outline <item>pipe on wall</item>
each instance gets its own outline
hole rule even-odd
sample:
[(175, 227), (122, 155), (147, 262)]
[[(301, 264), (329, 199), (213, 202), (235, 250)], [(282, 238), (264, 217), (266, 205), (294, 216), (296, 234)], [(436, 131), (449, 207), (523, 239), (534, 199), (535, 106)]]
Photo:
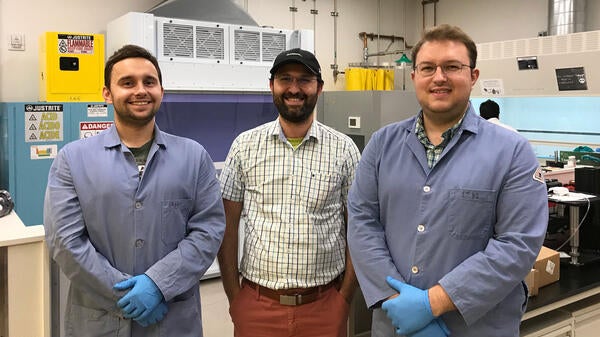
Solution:
[(433, 26), (437, 26), (437, 4), (440, 0), (423, 0), (422, 2), (421, 0), (422, 10), (422, 31), (424, 32), (426, 28), (425, 19), (426, 14), (425, 11), (425, 6), (429, 4), (433, 4)]
[(291, 4), (290, 11), (292, 14), (292, 30), (294, 30), (296, 29), (295, 20), (295, 15), (297, 11), (297, 7), (295, 5), (295, 0), (292, 0)]
[[(372, 33), (361, 32), (358, 34), (363, 43), (363, 61), (366, 65), (369, 57), (376, 56), (382, 56), (394, 54), (399, 54), (404, 52), (408, 49), (413, 48), (407, 44), (404, 37), (395, 35), (385, 35)], [(378, 42), (383, 39), (390, 40), (390, 45), (395, 42), (400, 40), (404, 48), (392, 51), (388, 51), (389, 47), (384, 51), (379, 51), (379, 50), (375, 53), (368, 53), (368, 39), (373, 40), (377, 37)]]
[(333, 23), (333, 46), (334, 62), (331, 66), (333, 73), (334, 83), (338, 82), (337, 81), (337, 76), (342, 73), (344, 73), (338, 70), (339, 67), (337, 61), (337, 21), (339, 13), (338, 12), (338, 0), (334, 0), (333, 3), (333, 11), (330, 13), (333, 18), (334, 22)]

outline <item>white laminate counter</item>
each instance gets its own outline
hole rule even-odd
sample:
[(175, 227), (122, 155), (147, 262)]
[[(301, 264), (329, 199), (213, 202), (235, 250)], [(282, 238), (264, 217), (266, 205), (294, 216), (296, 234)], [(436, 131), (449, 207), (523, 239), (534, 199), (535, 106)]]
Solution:
[(14, 211), (7, 216), (0, 218), (0, 247), (4, 247), (43, 241), (44, 239), (44, 229), (42, 225), (34, 226), (25, 226)]
[(26, 227), (14, 211), (7, 216), (0, 218), (0, 336), (33, 337), (49, 337), (51, 325), (50, 298), (50, 270), (49, 259), (44, 240), (44, 229), (42, 225)]

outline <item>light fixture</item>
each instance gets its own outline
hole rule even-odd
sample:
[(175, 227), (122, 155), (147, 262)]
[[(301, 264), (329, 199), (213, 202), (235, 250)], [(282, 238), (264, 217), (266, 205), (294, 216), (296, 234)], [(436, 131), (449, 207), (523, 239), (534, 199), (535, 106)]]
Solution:
[(395, 62), (399, 65), (403, 64), (412, 63), (412, 62), (404, 52), (400, 58), (401, 59), (396, 60)]

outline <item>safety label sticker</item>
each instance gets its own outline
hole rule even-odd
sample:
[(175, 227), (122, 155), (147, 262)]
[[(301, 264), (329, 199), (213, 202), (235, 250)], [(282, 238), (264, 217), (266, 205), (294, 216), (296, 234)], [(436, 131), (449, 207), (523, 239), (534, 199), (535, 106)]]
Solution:
[(80, 139), (92, 137), (109, 128), (113, 125), (113, 121), (106, 121), (104, 122), (80, 122)]
[(90, 117), (107, 117), (108, 115), (108, 105), (106, 104), (88, 104), (87, 109), (87, 116)]
[(25, 142), (38, 142), (61, 141), (63, 140), (63, 113), (64, 109), (62, 104), (24, 104), (25, 124)]
[(482, 95), (487, 96), (500, 96), (504, 95), (504, 90), (503, 79), (481, 79), (480, 81), (481, 91)]
[(62, 54), (94, 54), (94, 35), (86, 35), (64, 34), (58, 34), (58, 52)]
[(51, 159), (56, 157), (58, 151), (58, 147), (55, 143), (50, 145), (32, 145), (30, 148), (30, 157), (32, 160), (45, 159)]

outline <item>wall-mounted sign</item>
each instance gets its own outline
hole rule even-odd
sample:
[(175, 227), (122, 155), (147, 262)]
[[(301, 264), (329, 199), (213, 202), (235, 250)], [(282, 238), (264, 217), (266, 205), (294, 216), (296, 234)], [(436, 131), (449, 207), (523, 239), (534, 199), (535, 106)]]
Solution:
[(107, 117), (108, 115), (108, 105), (106, 104), (88, 104), (87, 109), (87, 116), (90, 117)]
[(504, 95), (504, 91), (503, 80), (501, 79), (482, 79), (479, 81), (481, 89), (481, 92), (483, 96), (499, 96)]
[(32, 145), (30, 148), (30, 157), (32, 160), (43, 159), (51, 159), (56, 158), (56, 156), (58, 152), (58, 146), (55, 144), (52, 144), (48, 145)]
[(519, 71), (520, 70), (533, 70), (538, 69), (538, 65), (537, 58), (536, 56), (530, 56), (526, 57), (517, 57), (517, 62)]
[(63, 140), (63, 104), (25, 104), (24, 108), (25, 118), (25, 142), (38, 142), (59, 141)]
[(94, 136), (107, 129), (111, 127), (115, 123), (112, 121), (106, 121), (104, 122), (81, 122), (79, 127), (80, 131), (80, 139), (87, 138)]
[(555, 69), (558, 87), (558, 91), (579, 90), (587, 90), (587, 84), (584, 67), (574, 67), (572, 68), (565, 68)]

